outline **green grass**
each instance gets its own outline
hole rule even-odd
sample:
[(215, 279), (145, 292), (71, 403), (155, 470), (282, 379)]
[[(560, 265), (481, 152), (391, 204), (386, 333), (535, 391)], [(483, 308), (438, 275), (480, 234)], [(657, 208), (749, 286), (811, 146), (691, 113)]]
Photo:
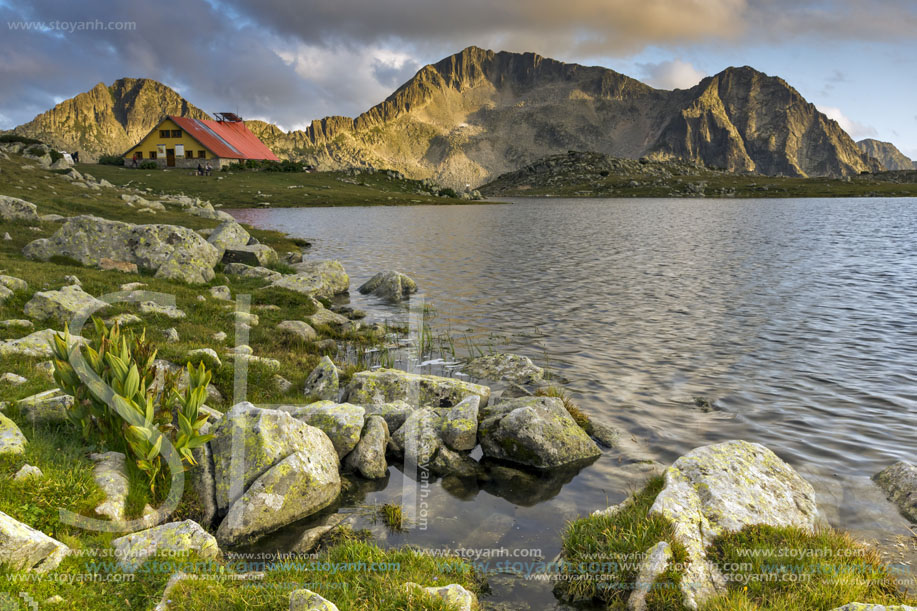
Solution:
[[(708, 561), (727, 568), (727, 591), (701, 604), (700, 611), (828, 611), (853, 601), (886, 604), (916, 604), (917, 599), (899, 590), (894, 580), (897, 574), (884, 564), (876, 550), (864, 546), (845, 534), (824, 527), (813, 534), (791, 527), (750, 526), (737, 533), (728, 534), (715, 539), (707, 552)], [(673, 560), (666, 572), (657, 579), (646, 600), (649, 610), (683, 611), (684, 607), (678, 587), (681, 570), (672, 564), (686, 562), (686, 551), (674, 541), (671, 523), (659, 516), (649, 516), (648, 512), (664, 483), (664, 478), (656, 476), (631, 498), (631, 503), (611, 516), (589, 516), (570, 523), (563, 535), (564, 574), (580, 579), (558, 581), (554, 591), (564, 599), (575, 601), (598, 600), (609, 609), (624, 609), (636, 576), (640, 555), (661, 540), (672, 544)], [(624, 568), (614, 562), (628, 563)]]
[(164, 170), (143, 170), (105, 165), (82, 164), (77, 167), (80, 172), (88, 172), (97, 178), (104, 178), (116, 185), (127, 185), (142, 189), (152, 189), (152, 193), (180, 193), (208, 200), (213, 204), (231, 208), (254, 207), (266, 202), (272, 207), (352, 206), (377, 205), (463, 204), (472, 203), (465, 200), (432, 196), (426, 193), (418, 193), (420, 181), (392, 179), (380, 172), (352, 177), (342, 172), (287, 173), (281, 172), (236, 171), (216, 172), (210, 176), (196, 176), (189, 170), (174, 169)]
[(396, 532), (402, 531), (404, 528), (404, 520), (401, 506), (393, 503), (387, 503), (379, 507), (378, 512), (379, 516), (385, 524), (391, 531)]

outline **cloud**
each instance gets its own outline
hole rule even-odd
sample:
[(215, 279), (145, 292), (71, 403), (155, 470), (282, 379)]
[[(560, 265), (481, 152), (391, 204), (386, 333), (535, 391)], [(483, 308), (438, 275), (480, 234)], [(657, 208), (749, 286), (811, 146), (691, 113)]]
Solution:
[(638, 68), (643, 72), (644, 82), (658, 89), (687, 89), (696, 85), (707, 75), (689, 63), (681, 60), (672, 60), (656, 63), (637, 63)]
[(837, 107), (823, 106), (820, 105), (815, 107), (829, 118), (835, 121), (855, 140), (861, 140), (865, 138), (876, 138), (878, 134), (877, 130), (873, 127), (853, 120), (848, 117)]

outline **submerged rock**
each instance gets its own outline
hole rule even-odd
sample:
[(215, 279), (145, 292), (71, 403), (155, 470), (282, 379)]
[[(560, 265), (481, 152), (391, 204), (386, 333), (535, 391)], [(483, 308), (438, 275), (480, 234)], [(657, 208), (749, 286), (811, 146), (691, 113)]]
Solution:
[(745, 526), (762, 524), (778, 527), (792, 526), (813, 533), (817, 512), (814, 489), (789, 466), (763, 445), (741, 441), (729, 442), (700, 447), (679, 458), (665, 472), (665, 485), (649, 511), (649, 515), (660, 515), (672, 522), (675, 539), (686, 548), (688, 559), (681, 585), (685, 605), (693, 609), (725, 588), (725, 579), (716, 567), (706, 562), (706, 549), (718, 535), (740, 531)]
[(55, 569), (65, 557), (70, 553), (70, 549), (64, 544), (27, 525), (16, 520), (0, 511), (0, 562), (13, 570), (33, 570), (37, 572), (45, 572)]
[(475, 395), (480, 397), (481, 406), (486, 406), (492, 391), (487, 387), (455, 379), (429, 375), (414, 374), (392, 369), (381, 369), (373, 371), (356, 372), (345, 390), (344, 400), (360, 405), (381, 404), (402, 401), (414, 406), (453, 407), (469, 396)]
[(533, 384), (542, 381), (544, 374), (544, 370), (536, 365), (527, 357), (515, 354), (501, 354), (483, 356), (473, 359), (463, 367), (463, 372), (475, 378), (497, 381), (506, 381), (518, 385)]
[(533, 397), (508, 400), (483, 411), (478, 429), (480, 442), (486, 456), (538, 468), (553, 468), (600, 456), (600, 450), (566, 410), (561, 400), (553, 397)]
[(899, 461), (875, 475), (873, 478), (888, 497), (899, 509), (903, 515), (911, 521), (917, 523), (917, 466), (903, 461)]
[(383, 299), (395, 302), (399, 302), (408, 297), (417, 291), (417, 285), (411, 278), (404, 274), (396, 271), (387, 271), (378, 273), (365, 283), (358, 288), (359, 292), (363, 294), (372, 294)]

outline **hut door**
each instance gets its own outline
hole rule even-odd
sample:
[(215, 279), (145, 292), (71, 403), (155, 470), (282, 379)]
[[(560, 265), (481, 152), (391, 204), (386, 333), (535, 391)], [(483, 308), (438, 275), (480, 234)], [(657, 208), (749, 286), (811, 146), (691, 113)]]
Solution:
[(167, 167), (175, 167), (175, 153), (174, 149), (166, 149), (167, 163)]

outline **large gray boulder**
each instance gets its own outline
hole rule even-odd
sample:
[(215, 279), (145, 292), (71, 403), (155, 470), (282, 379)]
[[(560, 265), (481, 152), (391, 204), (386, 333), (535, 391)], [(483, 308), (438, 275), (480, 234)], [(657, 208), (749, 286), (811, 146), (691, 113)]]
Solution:
[(28, 259), (47, 260), (56, 255), (66, 256), (88, 266), (98, 266), (103, 258), (136, 264), (139, 268), (158, 272), (163, 268), (160, 278), (173, 278), (197, 282), (201, 279), (208, 282), (213, 276), (212, 268), (220, 259), (220, 252), (196, 232), (184, 227), (162, 224), (137, 225), (90, 216), (70, 217), (53, 236), (34, 241), (26, 246), (23, 252)]
[(160, 552), (172, 553), (179, 556), (184, 553), (192, 552), (204, 559), (215, 559), (219, 557), (220, 550), (216, 539), (195, 522), (191, 520), (164, 524), (126, 535), (112, 541), (112, 546), (126, 571), (133, 572), (149, 558)]
[(306, 322), (297, 320), (284, 320), (276, 326), (277, 331), (285, 335), (305, 341), (314, 341), (317, 337), (316, 331)]
[(324, 356), (310, 374), (306, 380), (304, 386), (304, 394), (309, 397), (313, 397), (319, 400), (323, 400), (330, 401), (335, 399), (339, 392), (339, 376), (337, 368), (328, 356)]
[(27, 443), (27, 440), (15, 423), (0, 412), (0, 456), (24, 454)]
[(389, 438), (389, 430), (386, 422), (381, 416), (375, 415), (365, 417), (365, 423), (361, 438), (355, 447), (345, 458), (344, 465), (349, 469), (357, 472), (366, 479), (377, 479), (384, 478), (387, 474), (386, 449)]
[(0, 275), (0, 285), (13, 292), (21, 291), (25, 291), (28, 289), (28, 285), (26, 281), (16, 277), (5, 275)]
[(681, 584), (685, 605), (693, 609), (725, 588), (725, 579), (716, 567), (706, 561), (705, 550), (717, 536), (738, 531), (749, 525), (768, 525), (778, 527), (795, 527), (814, 533), (817, 515), (815, 496), (812, 486), (772, 452), (762, 445), (743, 441), (729, 441), (723, 443), (700, 447), (679, 458), (665, 473), (665, 485), (649, 511), (649, 515), (660, 515), (672, 522), (675, 539), (685, 547), (688, 558)]
[(392, 369), (380, 369), (373, 371), (356, 372), (345, 390), (344, 400), (360, 405), (381, 404), (402, 401), (414, 406), (453, 407), (469, 396), (474, 395), (480, 396), (481, 406), (486, 406), (492, 390), (488, 387), (450, 378), (428, 375), (414, 374)]
[(75, 318), (79, 316), (86, 318), (107, 306), (106, 302), (99, 300), (82, 290), (80, 286), (70, 285), (57, 290), (38, 292), (24, 305), (24, 313), (31, 318), (38, 320), (51, 320), (62, 325), (72, 323)]
[(497, 381), (504, 381), (515, 384), (531, 384), (539, 382), (543, 379), (544, 370), (536, 365), (527, 357), (520, 355), (499, 353), (479, 357), (472, 360), (463, 367), (463, 372), (475, 378)]
[(246, 401), (234, 406), (227, 412), (213, 433), (215, 437), (210, 441), (214, 465), (215, 493), (218, 511), (225, 512), (253, 482), (275, 465), (295, 452), (323, 448), (326, 442), (333, 449), (325, 434), (283, 411), (259, 408)]
[(903, 515), (913, 522), (917, 523), (917, 466), (903, 461), (899, 461), (875, 475), (873, 478), (892, 502), (896, 504)]
[(413, 279), (400, 272), (394, 271), (387, 271), (378, 273), (357, 289), (361, 294), (372, 294), (383, 299), (394, 302), (399, 302), (408, 297), (417, 291), (417, 286)]
[(389, 449), (395, 454), (425, 469), (430, 468), (437, 453), (442, 446), (442, 442), (439, 436), (440, 418), (434, 411), (428, 408), (422, 408), (411, 412), (402, 426), (391, 435)]
[(39, 223), (39, 216), (37, 213), (37, 207), (33, 204), (24, 200), (10, 196), (0, 195), (0, 218), (4, 221), (24, 221), (34, 223)]
[(342, 263), (336, 260), (316, 260), (312, 261), (305, 261), (291, 265), (298, 274), (312, 275), (320, 278), (323, 288), (319, 296), (327, 297), (348, 292), (350, 283), (349, 277)]
[(325, 400), (294, 408), (291, 412), (293, 417), (319, 429), (326, 434), (331, 441), (339, 457), (342, 458), (352, 451), (359, 441), (364, 425), (364, 407), (345, 403), (337, 403)]
[(326, 507), (334, 501), (340, 493), (341, 485), (338, 458), (328, 438), (316, 431), (318, 435), (313, 438), (314, 443), (307, 450), (294, 452), (262, 474), (231, 507), (217, 530), (217, 538), (222, 542), (232, 545), (251, 540), (308, 516)]
[(525, 397), (509, 400), (482, 411), (478, 434), (484, 455), (542, 469), (553, 468), (599, 456), (601, 451), (566, 410), (561, 400), (553, 397)]
[(220, 252), (220, 257), (228, 249), (247, 246), (251, 237), (249, 233), (238, 223), (233, 220), (224, 222), (214, 229), (207, 239), (208, 242), (217, 248)]
[(27, 525), (16, 520), (0, 511), (0, 562), (14, 570), (33, 570), (37, 572), (45, 572), (55, 569), (70, 551), (68, 547), (62, 543)]
[(389, 403), (373, 404), (369, 404), (364, 406), (366, 416), (373, 415), (377, 415), (383, 418), (386, 422), (390, 432), (398, 430), (403, 424), (407, 418), (416, 408), (403, 401), (394, 401)]

